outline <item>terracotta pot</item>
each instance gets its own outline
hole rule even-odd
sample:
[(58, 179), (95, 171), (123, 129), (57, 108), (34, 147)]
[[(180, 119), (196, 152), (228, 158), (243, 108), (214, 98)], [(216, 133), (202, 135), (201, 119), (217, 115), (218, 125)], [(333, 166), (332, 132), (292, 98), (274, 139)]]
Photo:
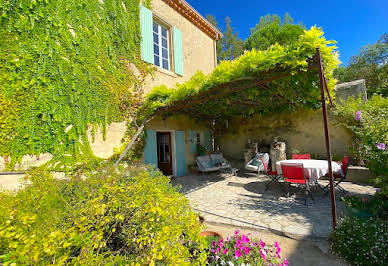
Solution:
[(217, 232), (211, 231), (203, 231), (199, 234), (202, 236), (209, 237), (219, 237), (220, 239), (223, 238), (221, 234)]

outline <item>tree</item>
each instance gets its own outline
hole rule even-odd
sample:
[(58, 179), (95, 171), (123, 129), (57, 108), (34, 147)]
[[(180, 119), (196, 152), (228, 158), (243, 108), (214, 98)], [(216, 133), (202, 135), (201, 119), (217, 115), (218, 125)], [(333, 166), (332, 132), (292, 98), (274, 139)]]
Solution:
[(386, 97), (388, 96), (388, 34), (384, 33), (376, 43), (372, 45), (367, 45), (362, 47), (359, 54), (351, 57), (348, 67), (339, 67), (335, 72), (335, 77), (341, 82), (346, 82), (359, 79), (365, 79), (366, 81), (367, 91), (368, 95), (380, 94)]
[[(243, 47), (243, 43), (242, 39), (238, 37), (238, 32), (234, 30), (231, 26), (231, 20), (228, 16), (225, 19), (226, 28), (224, 32), (223, 31), (224, 36), (221, 40), (217, 41), (217, 61), (219, 62), (223, 60), (233, 60), (240, 56), (243, 52), (244, 48)], [(218, 24), (214, 16), (210, 15), (205, 16), (211, 24), (217, 28)]]
[(300, 35), (304, 33), (304, 28), (302, 24), (295, 24), (293, 19), (287, 12), (283, 18), (283, 23), (281, 18), (277, 14), (273, 15), (269, 14), (261, 17), (259, 23), (255, 27), (251, 29), (251, 33), (247, 39), (244, 44), (245, 49), (249, 50), (254, 49), (261, 50), (265, 50), (269, 48), (273, 44), (277, 43), (281, 45), (289, 45), (297, 41)]

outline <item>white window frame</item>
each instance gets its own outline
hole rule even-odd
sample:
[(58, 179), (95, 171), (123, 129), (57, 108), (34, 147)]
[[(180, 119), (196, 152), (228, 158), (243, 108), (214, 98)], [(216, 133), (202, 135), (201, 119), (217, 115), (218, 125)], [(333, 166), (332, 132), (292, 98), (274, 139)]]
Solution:
[[(164, 25), (157, 20), (155, 21), (154, 19), (153, 23), (158, 25), (158, 32), (155, 32), (153, 27), (153, 34), (157, 33), (158, 39), (159, 55), (158, 55), (154, 52), (154, 59), (157, 55), (159, 57), (159, 65), (156, 64), (155, 60), (154, 60), (154, 64), (159, 67), (166, 70), (171, 71), (171, 62), (170, 39), (170, 27)], [(162, 29), (163, 27), (166, 31), (167, 35), (166, 36), (167, 43), (167, 47), (168, 48), (162, 47), (162, 38)], [(167, 49), (167, 58), (163, 58), (162, 53), (162, 49)], [(163, 59), (167, 59), (168, 70), (163, 67)], [(156, 43), (154, 41), (152, 38), (154, 47)]]

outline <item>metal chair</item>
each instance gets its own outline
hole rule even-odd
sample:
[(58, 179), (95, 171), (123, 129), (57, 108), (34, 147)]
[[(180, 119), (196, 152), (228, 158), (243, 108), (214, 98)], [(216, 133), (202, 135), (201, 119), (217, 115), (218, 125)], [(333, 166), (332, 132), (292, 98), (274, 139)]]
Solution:
[[(342, 171), (342, 173), (333, 173), (334, 181), (334, 188), (338, 187), (337, 188), (343, 193), (345, 194), (348, 192), (339, 184), (342, 182), (346, 179), (346, 177), (349, 165), (348, 158), (347, 156), (344, 156), (341, 167)], [(330, 183), (331, 182), (323, 188), (327, 190), (326, 195), (329, 191), (329, 189)], [(327, 174), (326, 176), (328, 176)], [(337, 180), (339, 181), (336, 181)]]
[(271, 178), (271, 181), (267, 183), (265, 187), (265, 191), (267, 191), (270, 185), (271, 185), (275, 182), (278, 182), (281, 177), (282, 176), (278, 175), (277, 171), (273, 171), (269, 170), (269, 169), (264, 157), (262, 157), (261, 160), (264, 167), (265, 172), (267, 176)]
[(311, 159), (311, 158), (310, 154), (292, 154), (292, 159)]
[(311, 198), (314, 202), (314, 199), (311, 192), (309, 184), (309, 178), (307, 177), (306, 176), (304, 171), (303, 164), (290, 164), (282, 163), (281, 166), (283, 175), (286, 183), (288, 183), (288, 191), (287, 196), (289, 196), (290, 192), (291, 185), (292, 183), (297, 184), (303, 186), (306, 188), (305, 205), (307, 205), (307, 195), (310, 195)]

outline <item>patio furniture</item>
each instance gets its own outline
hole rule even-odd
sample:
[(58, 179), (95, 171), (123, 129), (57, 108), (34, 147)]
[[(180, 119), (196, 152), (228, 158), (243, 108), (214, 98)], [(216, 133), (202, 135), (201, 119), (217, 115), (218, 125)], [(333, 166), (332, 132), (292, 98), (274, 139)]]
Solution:
[(262, 159), (262, 163), (265, 169), (265, 172), (267, 176), (271, 178), (271, 181), (267, 183), (265, 187), (265, 191), (267, 191), (270, 185), (276, 182), (278, 182), (281, 177), (276, 171), (271, 171), (268, 166), (267, 162), (265, 160), (263, 156)]
[[(348, 192), (339, 184), (342, 182), (346, 179), (346, 177), (349, 165), (347, 156), (344, 156), (341, 166), (341, 171), (339, 172), (335, 172), (335, 174), (333, 170), (333, 174), (334, 180), (335, 181), (334, 188), (336, 188), (336, 187), (342, 192), (345, 194)], [(329, 191), (329, 189), (330, 183), (323, 188), (327, 190), (326, 195)], [(339, 181), (336, 181), (337, 179)], [(327, 174), (326, 176), (328, 176)]]
[(234, 176), (238, 170), (237, 168), (232, 168), (231, 164), (224, 158), (222, 153), (217, 153), (215, 154), (214, 154), (199, 156), (196, 158), (196, 162), (198, 167), (198, 171), (201, 171), (205, 176), (205, 172), (206, 172), (229, 170)]
[(285, 163), (281, 163), (281, 167), (283, 175), (285, 180), (288, 184), (288, 191), (287, 196), (289, 196), (290, 192), (291, 185), (292, 183), (296, 184), (300, 186), (305, 186), (306, 195), (305, 196), (305, 203), (307, 206), (307, 193), (311, 198), (314, 202), (314, 199), (311, 192), (308, 180), (308, 176), (306, 176), (303, 163), (290, 163), (292, 164)]
[(310, 154), (292, 154), (292, 159), (311, 159), (311, 158)]
[[(296, 160), (285, 160), (276, 162), (276, 169), (278, 173), (278, 174), (282, 174), (282, 170), (281, 165), (282, 163), (293, 164), (303, 164), (304, 173), (308, 178), (310, 184), (316, 184), (319, 178), (326, 175), (328, 172), (328, 161), (324, 160), (313, 160), (300, 159)], [(333, 173), (340, 173), (342, 172), (341, 168), (341, 164), (338, 163), (333, 161), (332, 164), (332, 169)]]
[(269, 157), (268, 153), (256, 153), (256, 155), (245, 165), (245, 169), (259, 173), (261, 171), (266, 171), (262, 161), (263, 157), (267, 165), (268, 165), (269, 161)]

